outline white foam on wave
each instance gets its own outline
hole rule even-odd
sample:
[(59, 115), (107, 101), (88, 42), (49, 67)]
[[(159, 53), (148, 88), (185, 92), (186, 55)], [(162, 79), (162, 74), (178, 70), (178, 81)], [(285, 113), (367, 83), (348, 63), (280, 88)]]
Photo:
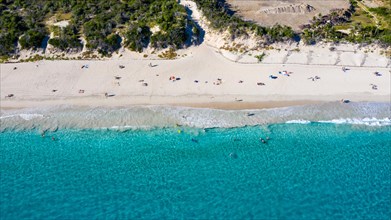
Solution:
[(309, 124), (313, 122), (316, 123), (340, 124), (362, 125), (369, 126), (390, 126), (391, 124), (391, 119), (387, 118), (380, 119), (374, 118), (341, 118), (339, 119), (326, 120), (314, 121), (304, 120), (300, 119), (296, 120), (291, 120), (284, 122), (287, 124)]
[(134, 130), (143, 129), (147, 130), (152, 128), (152, 126), (135, 126), (129, 125), (125, 125), (123, 126), (112, 126), (108, 128), (104, 128), (102, 129), (115, 130)]
[(37, 118), (42, 118), (45, 116), (41, 114), (14, 114), (16, 115), (11, 115), (1, 116), (0, 119), (4, 119), (8, 118), (19, 117), (27, 121)]
[(13, 111), (3, 111), (1, 117), (0, 132), (7, 129), (30, 129), (55, 130), (65, 128), (118, 130), (120, 131), (141, 129), (143, 130), (159, 128), (182, 126), (196, 128), (226, 128), (263, 125), (284, 123), (293, 124), (327, 123), (340, 124), (348, 124), (372, 126), (391, 126), (391, 122), (389, 114), (390, 103), (374, 103), (370, 104), (364, 103), (354, 103), (348, 106), (337, 103), (325, 103), (327, 104), (288, 107), (269, 109), (237, 110), (225, 110), (164, 106), (137, 106), (126, 108), (82, 108), (62, 107), (47, 109), (30, 109)]
[(13, 118), (11, 117), (16, 117), (19, 115), (8, 115), (4, 116), (0, 116), (0, 120), (2, 119)]
[(347, 118), (343, 119), (337, 119), (322, 121), (318, 121), (319, 123), (323, 123), (342, 124), (363, 125), (370, 126), (390, 126), (391, 124), (391, 120), (388, 118), (379, 119), (375, 118), (361, 118), (363, 119), (357, 118)]
[(41, 118), (45, 117), (41, 114), (20, 114), (19, 116), (25, 120), (27, 120), (25, 121), (31, 120), (35, 118)]
[(312, 122), (307, 120), (303, 120), (299, 119), (301, 120), (292, 120), (285, 122), (288, 124), (308, 124)]

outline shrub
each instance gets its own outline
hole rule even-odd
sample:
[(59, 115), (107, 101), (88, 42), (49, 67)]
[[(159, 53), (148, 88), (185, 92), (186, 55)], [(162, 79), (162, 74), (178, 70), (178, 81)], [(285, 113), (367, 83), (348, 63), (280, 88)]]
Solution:
[(254, 57), (257, 58), (258, 62), (262, 62), (263, 58), (267, 55), (265, 53), (261, 53), (263, 54), (257, 55)]
[(125, 46), (131, 50), (135, 51), (142, 52), (143, 48), (147, 47), (148, 45), (151, 34), (149, 27), (145, 26), (131, 25), (133, 26), (130, 26), (128, 31), (125, 34), (125, 38), (126, 38), (125, 42)]
[(32, 29), (27, 31), (27, 33), (22, 36), (19, 40), (20, 46), (21, 44), (22, 49), (35, 49), (41, 47), (44, 39), (46, 37), (46, 33), (44, 29), (42, 28), (35, 28), (37, 29)]

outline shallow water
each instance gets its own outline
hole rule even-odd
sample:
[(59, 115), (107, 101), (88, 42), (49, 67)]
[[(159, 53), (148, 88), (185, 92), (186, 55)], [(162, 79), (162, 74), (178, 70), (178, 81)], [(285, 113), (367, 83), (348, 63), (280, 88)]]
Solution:
[(174, 127), (179, 125), (196, 128), (226, 128), (272, 124), (289, 122), (290, 123), (303, 123), (314, 122), (344, 124), (351, 124), (375, 126), (386, 126), (391, 125), (391, 103), (356, 103), (342, 104), (338, 102), (331, 102), (322, 104), (287, 107), (283, 108), (262, 109), (256, 110), (227, 110), (205, 109), (180, 107), (160, 106), (137, 106), (126, 108), (76, 108), (73, 106), (67, 106), (48, 108), (31, 109), (9, 110), (0, 112), (0, 131), (11, 130), (26, 130), (37, 129), (41, 131), (54, 131), (58, 129), (72, 129), (76, 128), (87, 129), (114, 129), (118, 130), (162, 128), (169, 127)]
[[(264, 219), (389, 219), (391, 214), (391, 149), (391, 126), (373, 126), (327, 123), (305, 123), (293, 121), (296, 123), (259, 125), (250, 127), (209, 129), (184, 127), (159, 128), (148, 130), (101, 130), (61, 128), (55, 132), (47, 132), (42, 139), (39, 126), (29, 129), (17, 130), (5, 129), (0, 135), (1, 178), (0, 187), (1, 219), (20, 219), (24, 218), (43, 219), (60, 218), (64, 219), (127, 218), (156, 219), (168, 218), (237, 219), (249, 218)], [(271, 137), (267, 144), (263, 144), (258, 138)]]

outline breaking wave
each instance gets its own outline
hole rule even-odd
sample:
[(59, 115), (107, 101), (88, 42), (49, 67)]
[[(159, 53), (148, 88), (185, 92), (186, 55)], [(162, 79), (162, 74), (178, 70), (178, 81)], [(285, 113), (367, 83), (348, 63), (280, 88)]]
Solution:
[(318, 121), (298, 120), (291, 120), (284, 123), (291, 124), (301, 124), (320, 123), (339, 124), (348, 124), (357, 125), (376, 126), (391, 126), (391, 119), (387, 118), (380, 119), (374, 118), (339, 118), (341, 119), (324, 120)]
[(311, 123), (311, 121), (305, 120), (292, 120), (285, 122), (288, 124), (307, 124)]
[(0, 116), (0, 120), (3, 119), (15, 117), (19, 117), (27, 121), (31, 120), (35, 118), (41, 118), (45, 117), (41, 114), (18, 114), (16, 115), (12, 115)]
[(198, 128), (226, 128), (283, 123), (293, 123), (298, 124), (321, 123), (346, 124), (370, 126), (391, 126), (390, 111), (391, 103), (355, 103), (343, 104), (336, 102), (322, 104), (298, 106), (268, 109), (248, 110), (224, 110), (166, 106), (137, 106), (126, 108), (77, 108), (73, 106), (65, 106), (39, 109), (2, 110), (0, 114), (0, 131), (9, 130), (19, 130), (36, 129), (44, 131), (48, 130), (53, 131), (59, 129), (69, 128), (84, 129), (103, 129), (122, 130), (147, 129), (183, 126)]
[(355, 118), (349, 119), (351, 118), (348, 118), (344, 119), (336, 119), (325, 121), (319, 121), (319, 123), (324, 123), (343, 124), (364, 125), (371, 126), (390, 126), (391, 124), (391, 119), (387, 118), (380, 119), (374, 118), (362, 118), (364, 119)]

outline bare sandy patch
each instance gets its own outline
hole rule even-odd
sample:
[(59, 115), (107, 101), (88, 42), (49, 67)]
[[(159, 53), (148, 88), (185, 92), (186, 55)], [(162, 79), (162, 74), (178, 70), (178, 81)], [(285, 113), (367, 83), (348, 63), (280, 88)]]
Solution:
[(300, 25), (306, 24), (315, 16), (320, 14), (325, 15), (334, 9), (347, 9), (350, 3), (346, 0), (290, 0), (286, 1), (278, 0), (274, 1), (262, 0), (228, 0), (228, 2), (236, 13), (247, 20), (251, 20), (263, 26), (271, 26), (278, 23), (284, 25), (291, 26), (294, 30), (298, 30)]

